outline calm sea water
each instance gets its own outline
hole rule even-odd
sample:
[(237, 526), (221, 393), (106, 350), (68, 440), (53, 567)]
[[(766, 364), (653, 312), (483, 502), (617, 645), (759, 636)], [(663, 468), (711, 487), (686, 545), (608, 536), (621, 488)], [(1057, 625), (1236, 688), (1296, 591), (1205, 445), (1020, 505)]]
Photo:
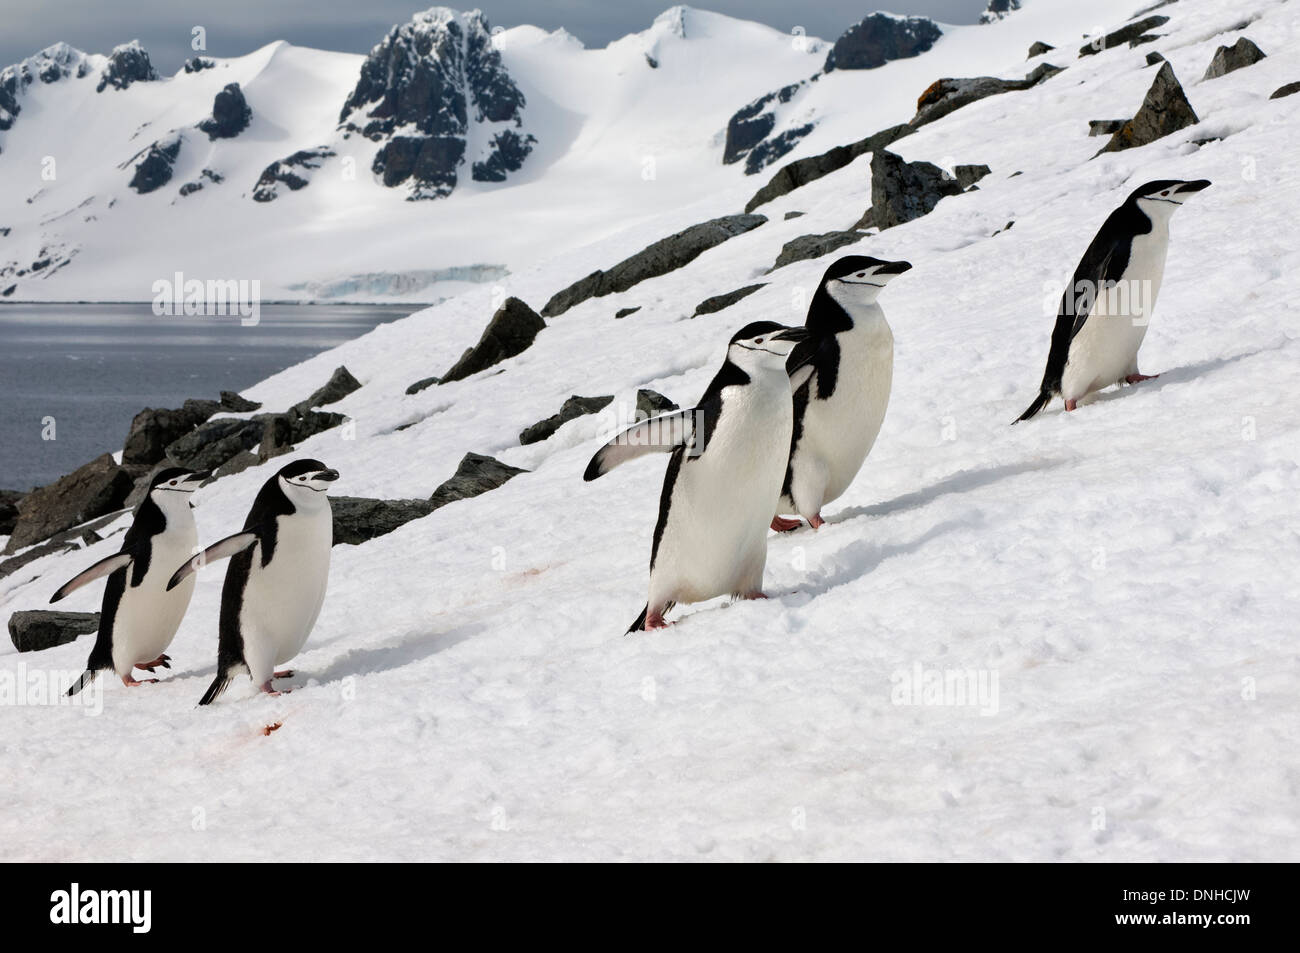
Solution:
[[(262, 305), (259, 324), (246, 328), (234, 317), (171, 317), (154, 315), (148, 304), (75, 305), (0, 305), (0, 488), (24, 490), (46, 484), (102, 453), (120, 450), (133, 415), (146, 406), (176, 407), (189, 397), (216, 399), (220, 390), (241, 390), (285, 368), (411, 312), (413, 307)], [(43, 419), (55, 418), (56, 440), (42, 440)]]

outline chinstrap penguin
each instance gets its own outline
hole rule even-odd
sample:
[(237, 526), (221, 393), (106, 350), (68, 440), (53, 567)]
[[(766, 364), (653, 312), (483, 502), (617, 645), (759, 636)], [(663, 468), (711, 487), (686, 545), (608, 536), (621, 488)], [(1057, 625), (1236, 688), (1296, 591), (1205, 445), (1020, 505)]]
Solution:
[(98, 578), (108, 576), (102, 603), (100, 627), (84, 673), (66, 692), (75, 696), (103, 670), (112, 669), (128, 687), (158, 680), (133, 678), (134, 667), (153, 673), (157, 667), (169, 668), (170, 657), (166, 653), (187, 610), (194, 589), (193, 580), (179, 587), (168, 587), (168, 580), (175, 563), (194, 554), (198, 539), (190, 496), (210, 475), (178, 467), (166, 467), (153, 475), (149, 490), (137, 508), (119, 551), (89, 567), (59, 588), (49, 600), (53, 604)]
[(730, 339), (725, 361), (695, 407), (648, 420), (620, 434), (594, 455), (583, 476), (592, 481), (624, 461), (655, 451), (670, 453), (653, 540), (647, 605), (627, 632), (664, 627), (664, 615), (675, 603), (697, 602), (724, 595), (761, 599), (767, 528), (779, 494), (793, 425), (791, 380), (785, 364), (796, 344), (808, 337), (808, 330), (760, 320), (741, 329)]
[(809, 306), (806, 325), (810, 337), (798, 345), (788, 361), (793, 376), (801, 365), (811, 368), (811, 376), (794, 391), (794, 426), (780, 502), (770, 525), (774, 531), (790, 531), (801, 525), (799, 519), (785, 519), (778, 514), (792, 512), (802, 515), (815, 530), (824, 523), (820, 509), (842, 495), (859, 472), (879, 433), (890, 398), (893, 364), (893, 333), (877, 300), (886, 283), (913, 267), (907, 261), (885, 261), (866, 256), (846, 256), (827, 268)]
[(196, 570), (211, 561), (231, 557), (223, 587), (219, 623), (218, 671), (199, 704), (208, 705), (225, 690), (235, 675), (246, 671), (260, 690), (276, 696), (271, 679), (290, 677), (293, 672), (274, 669), (299, 654), (320, 612), (326, 590), (333, 533), (331, 507), (325, 492), (339, 474), (319, 461), (305, 458), (284, 466), (261, 487), (241, 531), (219, 541), (175, 571), (168, 586), (184, 585)]
[(1063, 397), (1067, 411), (1073, 411), (1082, 397), (1118, 382), (1133, 384), (1156, 377), (1139, 372), (1137, 358), (1160, 288), (1168, 250), (1170, 218), (1189, 196), (1210, 186), (1209, 180), (1156, 180), (1133, 191), (1124, 203), (1109, 215), (1086, 250), (1061, 301), (1038, 397), (1015, 422), (1027, 420), (1042, 410), (1056, 394)]

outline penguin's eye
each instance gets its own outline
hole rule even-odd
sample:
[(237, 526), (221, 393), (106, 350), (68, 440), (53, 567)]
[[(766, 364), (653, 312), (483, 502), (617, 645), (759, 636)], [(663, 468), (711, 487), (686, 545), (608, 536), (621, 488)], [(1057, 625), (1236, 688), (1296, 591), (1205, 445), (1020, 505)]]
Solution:
[(171, 486), (172, 485), (176, 485), (178, 481), (174, 479), (170, 481)]
[(865, 272), (860, 272), (855, 275), (855, 277), (859, 278), (863, 278), (867, 277)]
[(1162, 196), (1167, 196), (1170, 194), (1169, 190), (1166, 190), (1161, 193)]
[(760, 338), (755, 339), (755, 343), (760, 344), (764, 343), (764, 339), (760, 337)]

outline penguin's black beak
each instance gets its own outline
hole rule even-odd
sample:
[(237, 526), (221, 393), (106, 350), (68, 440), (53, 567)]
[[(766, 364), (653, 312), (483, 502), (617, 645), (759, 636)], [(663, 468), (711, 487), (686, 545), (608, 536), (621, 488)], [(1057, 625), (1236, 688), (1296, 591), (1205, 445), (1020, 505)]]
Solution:
[(883, 264), (876, 269), (876, 274), (885, 275), (898, 275), (910, 270), (914, 267), (908, 261), (894, 261)]
[(337, 470), (329, 469), (325, 470), (317, 471), (312, 477), (313, 480), (317, 480), (325, 482), (333, 482), (340, 478)]
[(811, 335), (806, 327), (801, 326), (788, 328), (776, 334), (773, 339), (777, 340), (792, 341), (797, 342), (805, 340)]
[(1203, 179), (1184, 182), (1175, 189), (1176, 194), (1199, 192), (1213, 184), (1208, 180)]

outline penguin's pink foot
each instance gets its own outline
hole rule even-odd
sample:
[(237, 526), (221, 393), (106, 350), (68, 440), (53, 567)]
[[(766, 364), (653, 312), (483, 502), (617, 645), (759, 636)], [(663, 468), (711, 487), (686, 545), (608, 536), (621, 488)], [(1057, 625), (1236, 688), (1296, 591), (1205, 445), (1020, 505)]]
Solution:
[(741, 594), (741, 598), (746, 600), (765, 599), (769, 598), (766, 594), (761, 591), (755, 591)]
[(150, 683), (157, 683), (159, 680), (155, 678), (151, 678), (140, 680), (136, 680), (130, 675), (122, 676), (123, 684), (128, 687), (136, 687)]
[(274, 672), (272, 677), (281, 679), (286, 678), (291, 678), (294, 674), (294, 670), (283, 670)]
[(260, 686), (260, 691), (270, 696), (275, 697), (289, 693), (290, 689), (279, 690), (275, 690), (272, 686), (271, 680), (269, 679)]
[(771, 522), (770, 527), (773, 531), (781, 533), (796, 530), (802, 526), (802, 522), (799, 518), (792, 519), (788, 519), (778, 516), (774, 516)]
[(138, 663), (133, 667), (148, 671), (153, 672), (155, 668), (160, 667), (170, 669), (170, 656), (163, 654), (156, 659), (150, 662), (144, 663)]
[(1124, 379), (1124, 381), (1129, 384), (1133, 384), (1157, 378), (1161, 375), (1158, 374), (1154, 375), (1145, 375), (1138, 373), (1127, 375)]
[(665, 628), (672, 624), (665, 621), (664, 617), (661, 611), (653, 611), (647, 613), (646, 619), (644, 625), (645, 630)]
[(809, 523), (812, 527), (815, 530), (826, 524), (825, 521), (820, 515), (820, 513), (817, 513), (809, 518)]
[(1073, 412), (1077, 407), (1077, 401), (1073, 399), (1067, 399), (1065, 402), (1065, 408), (1067, 412)]

